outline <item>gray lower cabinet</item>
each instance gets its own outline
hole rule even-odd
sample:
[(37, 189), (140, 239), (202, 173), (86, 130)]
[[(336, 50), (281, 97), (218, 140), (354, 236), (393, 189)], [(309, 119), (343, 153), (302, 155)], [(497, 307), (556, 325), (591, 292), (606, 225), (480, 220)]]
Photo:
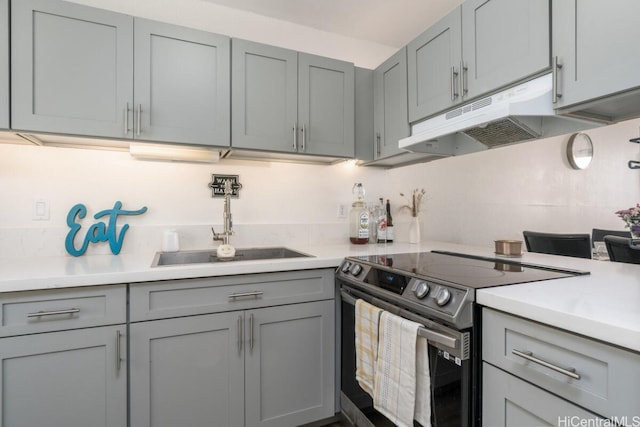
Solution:
[(407, 105), (407, 59), (406, 48), (403, 48), (374, 70), (374, 111), (375, 141), (374, 158), (379, 159), (405, 152), (398, 147), (398, 141), (410, 134)]
[(468, 0), (408, 44), (408, 79), (409, 121), (414, 122), (459, 104), (550, 69), (550, 2), (537, 0)]
[(9, 128), (9, 110), (10, 106), (9, 99), (9, 0), (0, 0), (0, 129), (4, 129)]
[(483, 398), (482, 425), (488, 427), (508, 427), (512, 426), (529, 427), (573, 425), (577, 422), (588, 422), (592, 425), (606, 425), (604, 419), (550, 393), (532, 385), (487, 363), (483, 363)]
[(130, 296), (131, 305), (130, 348), (131, 427), (172, 427), (177, 425), (234, 427), (255, 426), (293, 427), (332, 417), (335, 412), (335, 294), (332, 269), (168, 281), (131, 285)]
[[(630, 53), (637, 50), (637, 41), (640, 37), (640, 30), (636, 19), (640, 12), (640, 3), (633, 0), (618, 0), (603, 2), (596, 0), (581, 0), (577, 2), (553, 1), (553, 54), (561, 68), (557, 69), (557, 92), (556, 107), (566, 108), (610, 95), (619, 94), (630, 89), (637, 89), (640, 85), (640, 77), (637, 71), (640, 67), (640, 56)], [(594, 106), (587, 105), (579, 109), (588, 116), (599, 117), (605, 120), (625, 119), (629, 112), (634, 113), (638, 104), (637, 93), (635, 97), (629, 98), (622, 96), (609, 103), (599, 103)]]
[(126, 285), (87, 288), (7, 293), (0, 297), (0, 308), (3, 321), (0, 331), (0, 423), (3, 427), (44, 426), (84, 427), (88, 426), (127, 427), (127, 362)]
[(355, 151), (354, 132), (355, 100), (355, 70), (352, 63), (307, 54), (235, 38), (232, 43), (232, 144), (233, 148), (336, 157), (353, 157)]
[(147, 20), (58, 0), (26, 0), (13, 3), (11, 11), (12, 129), (90, 136), (210, 145), (228, 146), (230, 133), (229, 116), (229, 72), (230, 39), (223, 36)]
[(616, 425), (629, 425), (637, 422), (640, 391), (640, 354), (491, 309), (483, 308), (482, 354), (483, 362), (483, 424), (487, 426), (534, 425), (569, 425), (576, 420), (591, 420), (589, 425), (596, 425), (598, 419), (602, 418), (614, 420)]

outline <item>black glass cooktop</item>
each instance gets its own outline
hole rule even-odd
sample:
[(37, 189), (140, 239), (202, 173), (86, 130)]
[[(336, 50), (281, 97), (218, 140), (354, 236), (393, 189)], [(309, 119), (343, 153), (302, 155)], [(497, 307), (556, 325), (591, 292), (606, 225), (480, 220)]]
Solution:
[(474, 289), (569, 277), (590, 274), (586, 271), (568, 270), (551, 267), (521, 263), (517, 260), (507, 259), (488, 258), (464, 254), (440, 251), (364, 256), (355, 259), (374, 265), (378, 265), (394, 272), (411, 276), (419, 276), (429, 279), (438, 279)]

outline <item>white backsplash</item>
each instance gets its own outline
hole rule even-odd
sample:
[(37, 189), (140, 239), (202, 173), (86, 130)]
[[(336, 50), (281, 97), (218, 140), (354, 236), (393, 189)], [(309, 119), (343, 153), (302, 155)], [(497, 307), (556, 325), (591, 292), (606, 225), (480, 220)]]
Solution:
[[(128, 153), (90, 150), (0, 144), (0, 257), (7, 258), (34, 255), (48, 256), (65, 255), (66, 215), (76, 203), (86, 204), (88, 219), (98, 211), (112, 208), (116, 200), (123, 201), (123, 209), (149, 208), (144, 215), (119, 218), (118, 225), (130, 224), (121, 253), (160, 251), (164, 230), (173, 229), (179, 232), (181, 249), (213, 248), (210, 227), (222, 228), (223, 199), (213, 199), (207, 186), (213, 174), (238, 174), (243, 185), (239, 199), (231, 199), (235, 235), (231, 243), (243, 247), (256, 246), (341, 243), (348, 240), (348, 218), (337, 218), (338, 204), (345, 205), (348, 210), (352, 201), (351, 189), (354, 182), (363, 182), (370, 202), (382, 197), (389, 198), (393, 207), (396, 241), (408, 241), (409, 213), (395, 210), (408, 201), (398, 193), (410, 193), (413, 188), (425, 188), (427, 194), (420, 217), (423, 240), (439, 240), (491, 247), (495, 238), (522, 238), (522, 229), (554, 232), (590, 232), (592, 227), (622, 229), (623, 225), (613, 212), (640, 203), (640, 171), (627, 169), (627, 160), (640, 160), (640, 147), (627, 141), (640, 133), (640, 119), (588, 131), (594, 143), (594, 160), (587, 170), (571, 170), (564, 153), (568, 136), (529, 142), (499, 149), (390, 170), (350, 166), (346, 163), (324, 166), (269, 162), (226, 161), (210, 165), (132, 160)], [(33, 221), (33, 204), (39, 198), (50, 202), (50, 220)], [(87, 254), (110, 253), (107, 243), (90, 246)], [(79, 234), (84, 235), (87, 224)]]

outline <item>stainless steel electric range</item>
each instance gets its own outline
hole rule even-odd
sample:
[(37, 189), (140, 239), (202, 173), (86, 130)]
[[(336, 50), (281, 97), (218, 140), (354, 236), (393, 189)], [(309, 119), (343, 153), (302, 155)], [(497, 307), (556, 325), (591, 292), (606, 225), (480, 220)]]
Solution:
[(418, 334), (428, 339), (431, 380), (431, 418), (433, 427), (480, 425), (480, 361), (480, 314), (475, 303), (476, 289), (571, 277), (590, 273), (522, 263), (517, 258), (489, 258), (442, 251), (427, 252), (353, 257), (347, 257), (336, 271), (336, 281), (341, 291), (341, 401), (343, 413), (358, 426), (392, 426), (393, 424), (375, 410), (370, 396), (360, 388), (355, 378), (355, 300), (361, 299), (402, 317), (423, 324)]

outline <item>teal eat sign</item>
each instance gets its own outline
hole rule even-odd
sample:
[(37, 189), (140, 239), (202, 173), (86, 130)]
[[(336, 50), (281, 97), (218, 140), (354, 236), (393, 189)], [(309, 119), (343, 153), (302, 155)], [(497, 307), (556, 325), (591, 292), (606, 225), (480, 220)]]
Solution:
[(96, 222), (89, 227), (83, 239), (80, 248), (76, 248), (75, 243), (76, 237), (82, 227), (76, 220), (85, 218), (87, 210), (84, 204), (76, 204), (69, 212), (66, 220), (67, 224), (70, 228), (65, 240), (65, 246), (66, 250), (70, 255), (77, 256), (83, 255), (86, 251), (90, 243), (108, 242), (112, 253), (116, 255), (120, 253), (126, 232), (130, 225), (125, 223), (117, 234), (117, 221), (119, 216), (128, 216), (144, 214), (147, 210), (147, 207), (143, 207), (137, 210), (123, 210), (121, 201), (116, 201), (113, 208), (101, 211), (95, 214), (93, 218), (97, 220), (104, 217), (108, 219), (106, 223), (102, 221)]

